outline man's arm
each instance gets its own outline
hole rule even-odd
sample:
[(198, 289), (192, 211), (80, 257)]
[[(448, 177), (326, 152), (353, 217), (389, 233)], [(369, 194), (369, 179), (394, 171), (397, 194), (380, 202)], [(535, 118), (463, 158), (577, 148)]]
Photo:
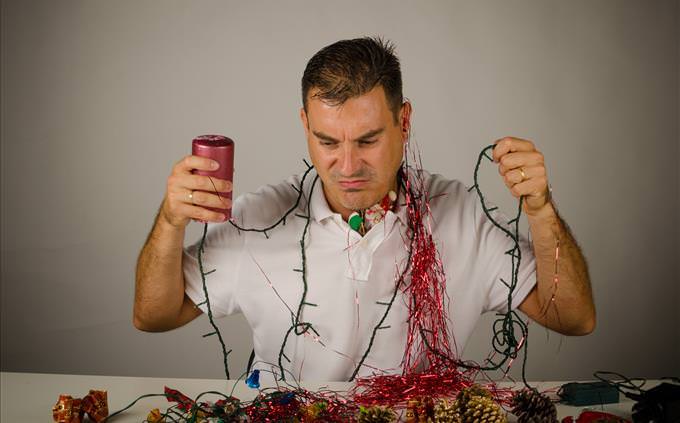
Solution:
[(549, 203), (542, 216), (531, 216), (529, 220), (537, 271), (537, 284), (518, 308), (531, 318), (546, 327), (567, 335), (586, 335), (594, 330), (596, 319), (587, 265), (580, 249), (565, 223), (556, 212), (553, 205)]
[(135, 296), (133, 319), (135, 327), (141, 330), (154, 332), (170, 330), (182, 326), (202, 313), (184, 293), (184, 280), (182, 268), (182, 253), (185, 228), (176, 228), (166, 221), (159, 211), (152, 230), (140, 254), (137, 265)]
[(509, 189), (515, 197), (524, 197), (523, 208), (529, 223), (536, 263), (537, 277), (537, 284), (518, 308), (541, 325), (567, 335), (584, 335), (593, 331), (595, 326), (595, 309), (586, 262), (573, 236), (551, 202), (543, 156), (530, 141), (507, 137), (497, 142), (493, 152), (494, 160), (499, 162), (499, 171)]
[(166, 194), (155, 221), (154, 225), (140, 254), (137, 265), (133, 323), (138, 329), (146, 331), (165, 331), (182, 326), (202, 313), (185, 294), (182, 258), (185, 228), (191, 219), (215, 222), (222, 222), (226, 219), (223, 214), (212, 211), (204, 207), (224, 208), (226, 200), (208, 191), (230, 192), (231, 182), (208, 177), (190, 174), (192, 169), (215, 170), (214, 161), (196, 156), (187, 156), (175, 165), (168, 181)]

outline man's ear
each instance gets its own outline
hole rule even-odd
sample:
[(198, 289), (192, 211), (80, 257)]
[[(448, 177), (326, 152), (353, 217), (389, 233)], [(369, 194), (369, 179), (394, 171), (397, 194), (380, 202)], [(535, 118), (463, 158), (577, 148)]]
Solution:
[(308, 138), (309, 132), (309, 127), (307, 115), (303, 106), (300, 110), (300, 116), (304, 131), (305, 131), (305, 134)]
[(405, 101), (402, 105), (400, 112), (400, 123), (403, 140), (404, 142), (408, 142), (411, 125), (411, 119), (412, 107), (409, 101)]

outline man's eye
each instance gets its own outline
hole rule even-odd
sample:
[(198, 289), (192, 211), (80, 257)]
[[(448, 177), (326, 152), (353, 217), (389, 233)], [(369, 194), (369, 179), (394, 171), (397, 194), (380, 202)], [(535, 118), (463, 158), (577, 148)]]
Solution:
[(362, 145), (370, 145), (375, 143), (377, 141), (375, 140), (361, 140), (358, 142)]

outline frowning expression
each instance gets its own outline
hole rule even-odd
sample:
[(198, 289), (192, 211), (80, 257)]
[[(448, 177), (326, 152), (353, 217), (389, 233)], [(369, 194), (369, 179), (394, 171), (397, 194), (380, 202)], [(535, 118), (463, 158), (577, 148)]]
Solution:
[(383, 88), (378, 85), (367, 93), (350, 99), (339, 105), (332, 105), (314, 97), (316, 90), (310, 90), (306, 113), (303, 107), (300, 112), (307, 139), (310, 157), (323, 183), (324, 193), (331, 209), (340, 214), (346, 219), (352, 211), (365, 209), (377, 203), (391, 190), (396, 189), (396, 175), (402, 160), (404, 147), (410, 125), (410, 105), (407, 101), (401, 107), (397, 122), (388, 104)]

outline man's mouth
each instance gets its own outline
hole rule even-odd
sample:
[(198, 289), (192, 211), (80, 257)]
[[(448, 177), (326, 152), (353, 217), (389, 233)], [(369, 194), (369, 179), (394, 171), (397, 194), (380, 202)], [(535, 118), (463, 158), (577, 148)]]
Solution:
[(367, 185), (369, 181), (365, 180), (340, 180), (342, 181), (338, 181), (339, 185), (344, 189), (354, 189), (361, 188)]

